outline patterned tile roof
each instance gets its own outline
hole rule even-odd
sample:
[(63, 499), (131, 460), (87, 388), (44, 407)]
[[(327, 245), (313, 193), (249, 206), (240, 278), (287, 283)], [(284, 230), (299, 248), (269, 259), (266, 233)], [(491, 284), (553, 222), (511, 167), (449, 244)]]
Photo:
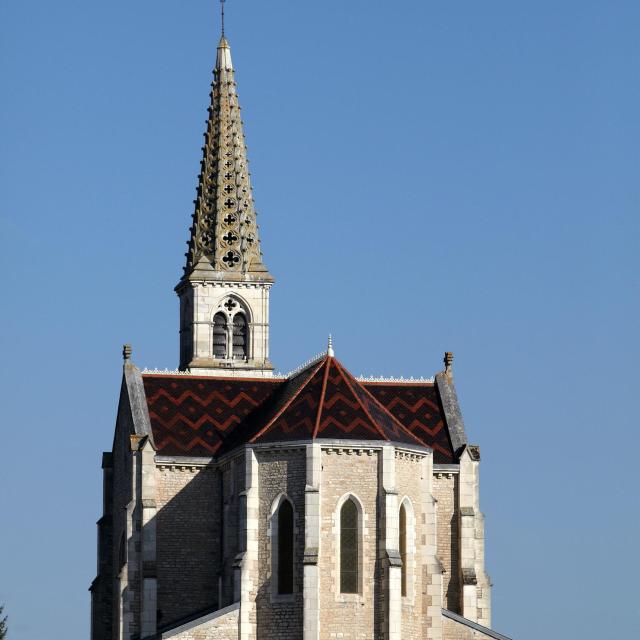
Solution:
[(295, 391), (288, 393), (287, 402), (279, 403), (258, 432), (249, 438), (249, 442), (271, 442), (312, 438), (374, 440), (396, 441), (416, 445), (424, 444), (401, 424), (333, 357), (328, 356), (300, 374), (297, 378), (304, 376), (302, 383), (296, 379), (285, 382), (285, 388), (295, 384)]
[(453, 450), (444, 414), (436, 385), (432, 383), (421, 383), (400, 382), (396, 383), (364, 383), (367, 390), (408, 429), (425, 444), (431, 447), (434, 451), (434, 462), (439, 463), (449, 463), (454, 462)]
[(431, 383), (364, 383), (357, 380), (334, 357), (325, 357), (288, 379), (263, 379), (181, 376), (145, 374), (143, 378), (155, 444), (161, 455), (214, 456), (242, 444), (312, 439), (316, 438), (337, 439), (382, 440), (432, 447), (436, 462), (454, 462), (454, 457), (436, 386)]
[(245, 428), (253, 416), (283, 382), (261, 379), (178, 376), (143, 375), (144, 385), (155, 444), (159, 453), (169, 455), (212, 456), (219, 452), (234, 430)]

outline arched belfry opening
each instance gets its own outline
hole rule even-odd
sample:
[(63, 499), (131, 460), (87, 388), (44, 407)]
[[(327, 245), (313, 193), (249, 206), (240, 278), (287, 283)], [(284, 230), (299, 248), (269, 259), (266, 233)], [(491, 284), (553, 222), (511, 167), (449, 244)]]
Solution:
[(248, 330), (247, 321), (244, 313), (242, 311), (235, 314), (233, 319), (232, 334), (232, 354), (234, 359), (246, 359), (248, 355)]
[(228, 328), (226, 314), (219, 312), (214, 315), (212, 335), (213, 337), (213, 357), (217, 359), (226, 359), (227, 357)]

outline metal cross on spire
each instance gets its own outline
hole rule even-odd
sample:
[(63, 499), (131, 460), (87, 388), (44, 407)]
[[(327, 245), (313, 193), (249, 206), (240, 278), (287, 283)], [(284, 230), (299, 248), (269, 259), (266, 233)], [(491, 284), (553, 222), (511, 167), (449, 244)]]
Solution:
[(221, 36), (224, 37), (225, 33), (225, 24), (224, 20), (225, 20), (224, 6), (225, 0), (220, 0), (221, 12)]

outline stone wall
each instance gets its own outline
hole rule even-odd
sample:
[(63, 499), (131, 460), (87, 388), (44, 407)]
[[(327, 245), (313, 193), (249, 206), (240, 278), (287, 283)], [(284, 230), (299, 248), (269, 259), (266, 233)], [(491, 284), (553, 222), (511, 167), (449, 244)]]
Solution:
[(435, 471), (433, 484), (434, 488), (434, 496), (437, 501), (437, 553), (444, 567), (445, 572), (443, 576), (443, 607), (457, 613), (461, 612), (459, 546), (459, 518), (458, 475), (453, 473)]
[[(302, 609), (303, 595), (304, 514), (306, 471), (306, 448), (296, 448), (295, 449), (257, 450), (256, 455), (259, 465), (259, 546), (258, 553), (260, 584), (256, 599), (257, 611), (257, 640), (270, 638), (284, 640), (295, 638), (302, 638), (303, 613)], [(272, 540), (270, 524), (274, 503), (281, 495), (285, 495), (293, 502), (294, 514), (294, 593), (290, 596), (280, 596), (276, 593), (277, 587), (274, 583), (276, 578), (272, 573)]]
[(113, 588), (113, 524), (112, 520), (113, 508), (113, 477), (112, 452), (104, 452), (102, 464), (103, 474), (103, 516), (97, 521), (98, 535), (98, 573), (90, 588), (91, 594), (91, 640), (111, 640), (112, 636)]
[(112, 571), (113, 581), (110, 587), (113, 589), (112, 630), (114, 637), (120, 637), (120, 629), (124, 628), (132, 632), (136, 631), (133, 610), (137, 602), (135, 595), (137, 588), (137, 569), (135, 552), (138, 533), (133, 518), (133, 459), (130, 438), (134, 428), (126, 386), (123, 382), (118, 412), (116, 432), (114, 438), (112, 463), (113, 469), (112, 502), (113, 506), (112, 521)]
[[(321, 535), (319, 569), (320, 577), (320, 640), (371, 640), (379, 637), (383, 633), (379, 610), (374, 606), (379, 598), (382, 579), (377, 553), (377, 529), (379, 520), (378, 497), (379, 450), (365, 449), (344, 448), (323, 449), (322, 456), (321, 507)], [(362, 561), (362, 590), (360, 594), (339, 594), (338, 538), (337, 534), (338, 520), (336, 512), (340, 499), (351, 492), (360, 502), (363, 510)]]
[(425, 571), (424, 560), (420, 551), (422, 538), (426, 535), (423, 508), (422, 483), (422, 462), (423, 456), (400, 452), (396, 452), (396, 483), (399, 509), (404, 500), (407, 508), (407, 589), (406, 596), (402, 597), (402, 638), (425, 638), (424, 625), (425, 616), (423, 606), (423, 594), (425, 590)]
[(184, 625), (173, 630), (162, 634), (162, 640), (237, 640), (238, 636), (238, 615), (239, 611), (237, 606), (226, 608), (218, 612), (204, 616), (200, 619)]
[(156, 546), (157, 560), (159, 627), (200, 610), (218, 606), (218, 578), (220, 562), (220, 482), (218, 473), (212, 466), (191, 466), (187, 464), (160, 464), (156, 470), (157, 538)]
[(222, 559), (221, 576), (221, 599), (219, 606), (224, 607), (231, 604), (234, 600), (234, 563), (239, 547), (240, 525), (238, 496), (244, 485), (243, 468), (244, 456), (226, 460), (220, 465), (219, 470), (222, 486), (222, 507), (221, 522), (223, 530), (221, 548)]
[(443, 640), (481, 640), (479, 639), (493, 640), (496, 635), (489, 635), (459, 622), (443, 616), (443, 630), (444, 636)]

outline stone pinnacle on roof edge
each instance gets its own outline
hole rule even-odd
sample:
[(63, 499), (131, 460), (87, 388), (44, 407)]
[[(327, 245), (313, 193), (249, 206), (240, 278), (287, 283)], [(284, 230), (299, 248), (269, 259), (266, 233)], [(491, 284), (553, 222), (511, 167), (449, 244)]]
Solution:
[(189, 277), (196, 269), (219, 272), (222, 280), (227, 276), (233, 280), (251, 273), (263, 279), (273, 280), (262, 261), (258, 228), (248, 167), (246, 148), (230, 48), (227, 40), (223, 35), (218, 45), (207, 127), (197, 191), (184, 272), (185, 277)]

